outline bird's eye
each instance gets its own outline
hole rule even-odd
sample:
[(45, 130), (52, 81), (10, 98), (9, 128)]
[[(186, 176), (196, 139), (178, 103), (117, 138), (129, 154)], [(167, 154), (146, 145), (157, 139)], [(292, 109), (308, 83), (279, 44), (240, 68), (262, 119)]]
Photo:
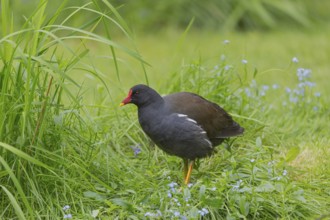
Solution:
[(138, 94), (140, 93), (138, 91), (134, 91), (133, 94), (133, 95)]

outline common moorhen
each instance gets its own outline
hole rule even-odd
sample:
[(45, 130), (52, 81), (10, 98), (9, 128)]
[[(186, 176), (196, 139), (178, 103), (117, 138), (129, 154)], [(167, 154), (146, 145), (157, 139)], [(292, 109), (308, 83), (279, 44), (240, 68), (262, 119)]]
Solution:
[(145, 85), (140, 84), (135, 86), (130, 89), (128, 95), (119, 105), (122, 106), (131, 103), (135, 104), (138, 108), (138, 114), (139, 122), (143, 130), (151, 139), (154, 143), (167, 153), (173, 155), (183, 158), (184, 162), (184, 182), (188, 185), (195, 158), (204, 158), (211, 154), (216, 146), (223, 142), (226, 138), (236, 136), (242, 134), (245, 130), (236, 123), (228, 113), (216, 104), (211, 102), (196, 94), (185, 92), (179, 92), (162, 97), (153, 89)]

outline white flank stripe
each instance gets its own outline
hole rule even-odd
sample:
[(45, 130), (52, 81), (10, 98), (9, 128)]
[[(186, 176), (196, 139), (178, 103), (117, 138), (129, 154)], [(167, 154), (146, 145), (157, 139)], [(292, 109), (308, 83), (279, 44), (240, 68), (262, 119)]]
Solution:
[(187, 118), (187, 120), (192, 122), (196, 124), (198, 123), (194, 120), (190, 118)]
[(205, 131), (203, 131), (199, 133), (203, 134), (206, 134), (208, 132)]
[(212, 149), (212, 144), (209, 140), (205, 139), (204, 139), (209, 145)]
[(194, 120), (188, 117), (187, 115), (183, 114), (177, 114), (179, 118), (180, 117), (186, 117), (188, 121), (192, 122), (196, 124), (198, 123)]

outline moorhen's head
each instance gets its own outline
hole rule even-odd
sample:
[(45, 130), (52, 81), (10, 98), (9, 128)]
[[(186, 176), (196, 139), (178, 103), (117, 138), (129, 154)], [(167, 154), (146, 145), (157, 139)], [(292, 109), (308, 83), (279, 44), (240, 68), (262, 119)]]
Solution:
[(162, 97), (154, 90), (151, 88), (145, 85), (141, 84), (137, 85), (136, 85), (130, 89), (128, 95), (120, 104), (120, 106), (121, 106), (132, 103), (139, 107), (146, 106), (154, 103), (161, 102), (163, 101)]

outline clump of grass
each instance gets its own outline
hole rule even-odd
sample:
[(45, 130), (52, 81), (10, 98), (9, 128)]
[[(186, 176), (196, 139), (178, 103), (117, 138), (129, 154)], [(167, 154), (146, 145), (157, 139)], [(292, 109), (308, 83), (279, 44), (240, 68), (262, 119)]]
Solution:
[[(97, 148), (98, 137), (97, 129), (90, 117), (88, 110), (83, 104), (82, 87), (71, 75), (76, 72), (91, 74), (102, 82), (101, 73), (97, 68), (86, 61), (90, 50), (85, 46), (90, 42), (108, 47), (108, 53), (113, 55), (108, 57), (119, 77), (116, 54), (116, 50), (122, 50), (140, 62), (143, 61), (135, 50), (124, 47), (111, 40), (111, 33), (108, 28), (109, 22), (125, 35), (129, 37), (129, 32), (119, 14), (107, 1), (101, 9), (97, 1), (90, 2), (81, 6), (66, 8), (66, 1), (62, 2), (56, 12), (51, 16), (46, 16), (45, 12), (48, 2), (47, 0), (40, 1), (31, 16), (27, 18), (25, 24), (17, 30), (13, 25), (15, 17), (11, 12), (9, 1), (5, 0), (1, 2), (2, 24), (2, 37), (0, 41), (0, 141), (0, 167), (2, 171), (0, 175), (1, 189), (5, 193), (1, 193), (0, 214), (3, 218), (11, 218), (16, 216), (20, 219), (41, 219), (47, 217), (59, 218), (63, 216), (70, 217), (72, 213), (64, 213), (62, 209), (63, 205), (71, 205), (72, 212), (76, 212), (81, 208), (79, 204), (84, 198), (81, 191), (93, 188), (96, 183), (109, 190), (114, 186), (106, 184), (102, 178), (93, 174), (95, 168), (91, 167), (94, 161)], [(93, 19), (77, 26), (68, 25), (75, 16), (89, 14)], [(106, 37), (93, 33), (101, 25), (104, 29)], [(64, 10), (71, 13), (63, 20), (57, 19)], [(112, 12), (116, 19), (109, 16)], [(79, 44), (72, 44), (73, 39)], [(102, 84), (107, 89), (108, 85)]]
[(319, 204), (314, 203), (322, 198), (317, 199), (296, 182), (291, 179), (291, 168), (284, 165), (286, 160), (290, 160), (290, 153), (286, 158), (276, 159), (275, 153), (276, 149), (272, 146), (263, 145), (260, 138), (258, 137), (254, 146), (236, 149), (235, 153), (224, 152), (223, 159), (216, 156), (205, 161), (212, 164), (200, 168), (209, 170), (197, 176), (198, 180), (187, 187), (180, 187), (178, 183), (174, 182), (170, 178), (162, 183), (162, 186), (144, 200), (141, 205), (145, 211), (144, 216), (169, 218), (190, 219), (200, 218), (204, 216), (210, 219), (224, 219), (249, 218), (266, 219), (284, 217), (288, 217), (293, 219), (297, 219), (320, 214)]

